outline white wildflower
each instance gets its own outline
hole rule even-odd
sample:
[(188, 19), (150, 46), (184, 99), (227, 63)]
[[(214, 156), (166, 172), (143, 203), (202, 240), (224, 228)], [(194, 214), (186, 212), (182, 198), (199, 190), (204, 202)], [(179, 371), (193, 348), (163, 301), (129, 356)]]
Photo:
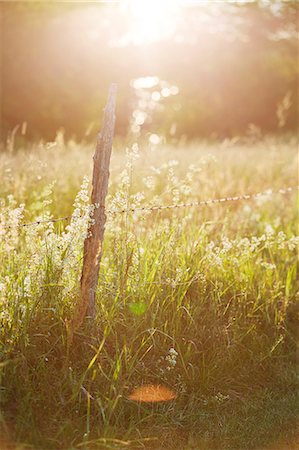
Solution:
[(178, 353), (174, 348), (170, 348), (168, 352), (168, 354), (165, 358), (166, 363), (167, 361), (168, 367), (167, 365), (167, 370), (171, 370), (172, 369), (176, 366), (177, 362), (177, 359)]
[(265, 233), (267, 237), (271, 237), (273, 236), (275, 232), (271, 224), (266, 224), (265, 229)]
[(291, 237), (287, 242), (288, 248), (291, 252), (292, 251), (297, 248), (298, 250), (299, 240), (299, 236), (295, 236)]
[(276, 265), (274, 264), (263, 261), (260, 263), (261, 267), (266, 268), (264, 269), (269, 270), (271, 271), (276, 269)]
[(143, 180), (146, 187), (151, 190), (154, 190), (155, 186), (155, 181), (154, 177), (150, 176), (146, 177)]

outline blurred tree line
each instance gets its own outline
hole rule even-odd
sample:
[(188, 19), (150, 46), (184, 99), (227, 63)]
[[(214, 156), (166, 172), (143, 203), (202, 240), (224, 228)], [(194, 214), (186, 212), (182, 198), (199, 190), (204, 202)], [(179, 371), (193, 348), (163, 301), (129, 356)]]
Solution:
[(281, 128), (294, 131), (298, 123), (298, 3), (294, 1), (262, 1), (249, 3), (211, 2), (184, 5), (176, 17), (175, 27), (170, 34), (161, 35), (160, 39), (136, 43), (130, 34), (131, 21), (127, 9), (120, 4), (80, 2), (4, 2), (0, 3), (1, 21), (1, 139), (5, 140), (9, 131), (19, 124), (27, 122), (26, 137), (52, 139), (59, 128), (63, 127), (68, 135), (80, 139), (94, 134), (98, 127), (110, 82), (118, 82), (117, 135), (127, 136), (137, 96), (130, 81), (139, 77), (156, 76), (179, 87), (179, 94), (164, 99), (164, 107), (154, 112), (146, 125), (153, 132), (176, 137), (227, 136), (245, 133), (251, 123), (267, 132), (274, 132)]

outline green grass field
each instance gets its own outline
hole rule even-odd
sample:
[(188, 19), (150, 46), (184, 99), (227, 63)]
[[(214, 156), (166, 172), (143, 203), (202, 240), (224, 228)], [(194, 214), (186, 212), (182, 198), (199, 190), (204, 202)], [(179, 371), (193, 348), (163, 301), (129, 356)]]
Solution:
[[(1, 450), (15, 449), (160, 449), (203, 450), (232, 449), (281, 450), (298, 448), (298, 371), (298, 281), (298, 197), (296, 189), (285, 195), (275, 194), (247, 200), (158, 211), (141, 211), (108, 215), (97, 295), (97, 319), (94, 325), (87, 324), (77, 332), (71, 348), (67, 349), (68, 328), (79, 294), (83, 246), (89, 209), (89, 182), (85, 177), (91, 178), (93, 146), (66, 142), (59, 135), (56, 142), (0, 153), (0, 223), (1, 411)], [(263, 191), (297, 185), (297, 141), (291, 137), (266, 137), (259, 140), (243, 139), (150, 147), (143, 144), (126, 147), (118, 142), (113, 152), (107, 210), (115, 210), (150, 205), (167, 205)], [(132, 390), (144, 384), (160, 384), (174, 391), (177, 397), (169, 402), (143, 403), (128, 399)], [(21, 223), (71, 215), (71, 220), (21, 227)]]

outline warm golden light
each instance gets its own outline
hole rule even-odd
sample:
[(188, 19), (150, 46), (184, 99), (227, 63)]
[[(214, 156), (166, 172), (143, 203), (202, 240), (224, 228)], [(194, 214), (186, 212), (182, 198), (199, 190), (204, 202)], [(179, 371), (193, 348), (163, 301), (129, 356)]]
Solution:
[(149, 385), (144, 385), (137, 388), (128, 396), (128, 399), (139, 402), (144, 402), (153, 403), (174, 400), (177, 396), (175, 392), (164, 386), (160, 385), (155, 385), (147, 384)]
[(162, 2), (158, 0), (128, 0), (127, 6), (132, 18), (132, 25), (130, 31), (130, 35), (131, 41), (137, 45), (158, 41), (162, 38), (169, 36), (174, 32), (178, 9), (179, 7), (178, 2), (174, 1), (165, 0)]

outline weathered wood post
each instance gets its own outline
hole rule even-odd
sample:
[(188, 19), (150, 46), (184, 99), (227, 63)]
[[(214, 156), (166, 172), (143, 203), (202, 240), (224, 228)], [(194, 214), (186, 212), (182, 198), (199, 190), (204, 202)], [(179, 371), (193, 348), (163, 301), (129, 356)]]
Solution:
[(108, 189), (110, 159), (111, 155), (115, 121), (115, 115), (116, 93), (117, 89), (116, 84), (111, 84), (109, 91), (108, 100), (104, 112), (104, 116), (102, 130), (98, 136), (94, 157), (91, 202), (94, 207), (93, 217), (88, 229), (88, 234), (84, 242), (84, 250), (83, 265), (81, 277), (81, 294), (77, 309), (74, 317), (72, 329), (73, 333), (80, 326), (86, 316), (94, 319), (95, 313), (96, 290), (97, 288), (99, 268), (101, 259), (104, 234), (106, 220), (105, 207), (105, 201)]

